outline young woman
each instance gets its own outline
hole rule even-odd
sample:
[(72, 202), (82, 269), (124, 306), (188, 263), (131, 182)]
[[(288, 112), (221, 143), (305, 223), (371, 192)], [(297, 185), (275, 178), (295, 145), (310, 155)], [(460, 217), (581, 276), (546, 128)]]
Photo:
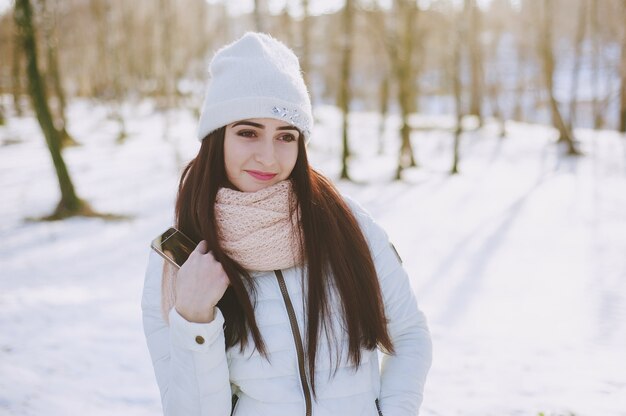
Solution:
[[(267, 35), (250, 32), (217, 52), (210, 65), (211, 78), (198, 127), (199, 153), (182, 172), (175, 210), (176, 228), (200, 243), (179, 270), (173, 270), (152, 250), (149, 256), (142, 301), (144, 328), (160, 392), (165, 415), (308, 416), (417, 416), (431, 359), (431, 341), (426, 321), (416, 302), (400, 259), (385, 233), (357, 203), (341, 195), (329, 180), (308, 165), (306, 148), (313, 122), (310, 102), (296, 56), (285, 45)], [(384, 353), (379, 367), (378, 350)]]

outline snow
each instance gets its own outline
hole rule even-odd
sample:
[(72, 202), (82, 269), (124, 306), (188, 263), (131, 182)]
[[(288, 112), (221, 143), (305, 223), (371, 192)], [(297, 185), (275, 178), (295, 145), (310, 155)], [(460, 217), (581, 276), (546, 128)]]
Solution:
[[(460, 175), (449, 176), (452, 117), (415, 115), (413, 142), (419, 168), (406, 171), (403, 181), (394, 182), (398, 119), (390, 116), (385, 133), (385, 154), (376, 155), (379, 117), (371, 112), (351, 113), (352, 174), (356, 182), (335, 181), (343, 192), (359, 200), (386, 230), (404, 261), (420, 304), (428, 318), (434, 342), (434, 357), (421, 415), (545, 415), (610, 416), (626, 415), (626, 141), (614, 131), (576, 131), (584, 157), (566, 158), (554, 143), (554, 131), (544, 126), (508, 123), (509, 137), (499, 140), (493, 123), (462, 135)], [(170, 224), (181, 167), (198, 151), (193, 115), (183, 110), (164, 116), (147, 103), (122, 107), (129, 136), (125, 145), (115, 145), (118, 126), (106, 118), (110, 108), (79, 99), (69, 108), (71, 134), (84, 146), (65, 149), (64, 154), (78, 193), (97, 210), (131, 216), (120, 221), (79, 218), (49, 223), (24, 220), (50, 213), (59, 199), (58, 184), (45, 142), (34, 117), (10, 118), (0, 132), (0, 184), (2, 191), (0, 222), (0, 414), (13, 415), (159, 415), (160, 400), (141, 325), (140, 299), (150, 240)], [(317, 123), (309, 150), (312, 165), (335, 179), (339, 172), (340, 121), (337, 109), (320, 105), (316, 111)], [(19, 138), (20, 144), (5, 144)]]

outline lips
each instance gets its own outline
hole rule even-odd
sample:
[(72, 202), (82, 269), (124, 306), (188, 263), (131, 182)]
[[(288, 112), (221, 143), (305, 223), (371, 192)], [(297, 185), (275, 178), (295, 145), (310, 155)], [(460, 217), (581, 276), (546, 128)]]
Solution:
[(273, 178), (278, 174), (272, 173), (268, 173), (250, 170), (246, 170), (247, 173), (256, 179), (265, 181)]

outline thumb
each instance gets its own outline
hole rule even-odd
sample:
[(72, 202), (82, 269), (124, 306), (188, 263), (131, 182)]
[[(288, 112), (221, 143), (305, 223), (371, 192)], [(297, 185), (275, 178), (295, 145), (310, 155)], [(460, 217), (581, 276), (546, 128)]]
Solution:
[(200, 253), (201, 254), (206, 254), (208, 250), (208, 242), (207, 244), (206, 240), (203, 240), (201, 241), (200, 241), (194, 250), (195, 251)]

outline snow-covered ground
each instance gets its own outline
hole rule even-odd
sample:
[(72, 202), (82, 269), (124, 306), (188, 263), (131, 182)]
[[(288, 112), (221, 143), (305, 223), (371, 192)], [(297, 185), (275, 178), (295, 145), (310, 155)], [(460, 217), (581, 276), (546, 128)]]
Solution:
[[(498, 140), (493, 125), (463, 135), (461, 175), (449, 176), (451, 137), (445, 130), (419, 130), (414, 133), (415, 152), (420, 168), (405, 172), (405, 181), (391, 182), (395, 166), (397, 119), (389, 118), (385, 156), (376, 156), (378, 117), (372, 113), (352, 114), (353, 182), (338, 182), (342, 191), (358, 199), (385, 228), (402, 257), (421, 305), (428, 317), (434, 341), (434, 357), (421, 414), (425, 416), (556, 415), (599, 416), (626, 416), (626, 139), (613, 132), (576, 131), (585, 157), (570, 159), (559, 156), (552, 130), (541, 126), (509, 124), (509, 138)], [(164, 134), (165, 118), (146, 104), (125, 108), (129, 136), (125, 145), (115, 145), (116, 124), (106, 119), (107, 108), (80, 100), (70, 107), (70, 131), (84, 146), (65, 149), (64, 155), (79, 194), (100, 211), (131, 215), (130, 219), (117, 222), (80, 218), (51, 223), (23, 221), (50, 213), (59, 198), (57, 181), (43, 137), (33, 117), (12, 118), (0, 130), (0, 312), (0, 415), (155, 415), (160, 413), (160, 401), (141, 326), (140, 299), (150, 240), (170, 224), (181, 163), (193, 157), (199, 145), (194, 136), (195, 121), (188, 111), (169, 115), (168, 135)], [(335, 179), (339, 170), (339, 118), (334, 108), (319, 107), (310, 151), (312, 164)], [(451, 118), (415, 117), (416, 126), (450, 126)]]

